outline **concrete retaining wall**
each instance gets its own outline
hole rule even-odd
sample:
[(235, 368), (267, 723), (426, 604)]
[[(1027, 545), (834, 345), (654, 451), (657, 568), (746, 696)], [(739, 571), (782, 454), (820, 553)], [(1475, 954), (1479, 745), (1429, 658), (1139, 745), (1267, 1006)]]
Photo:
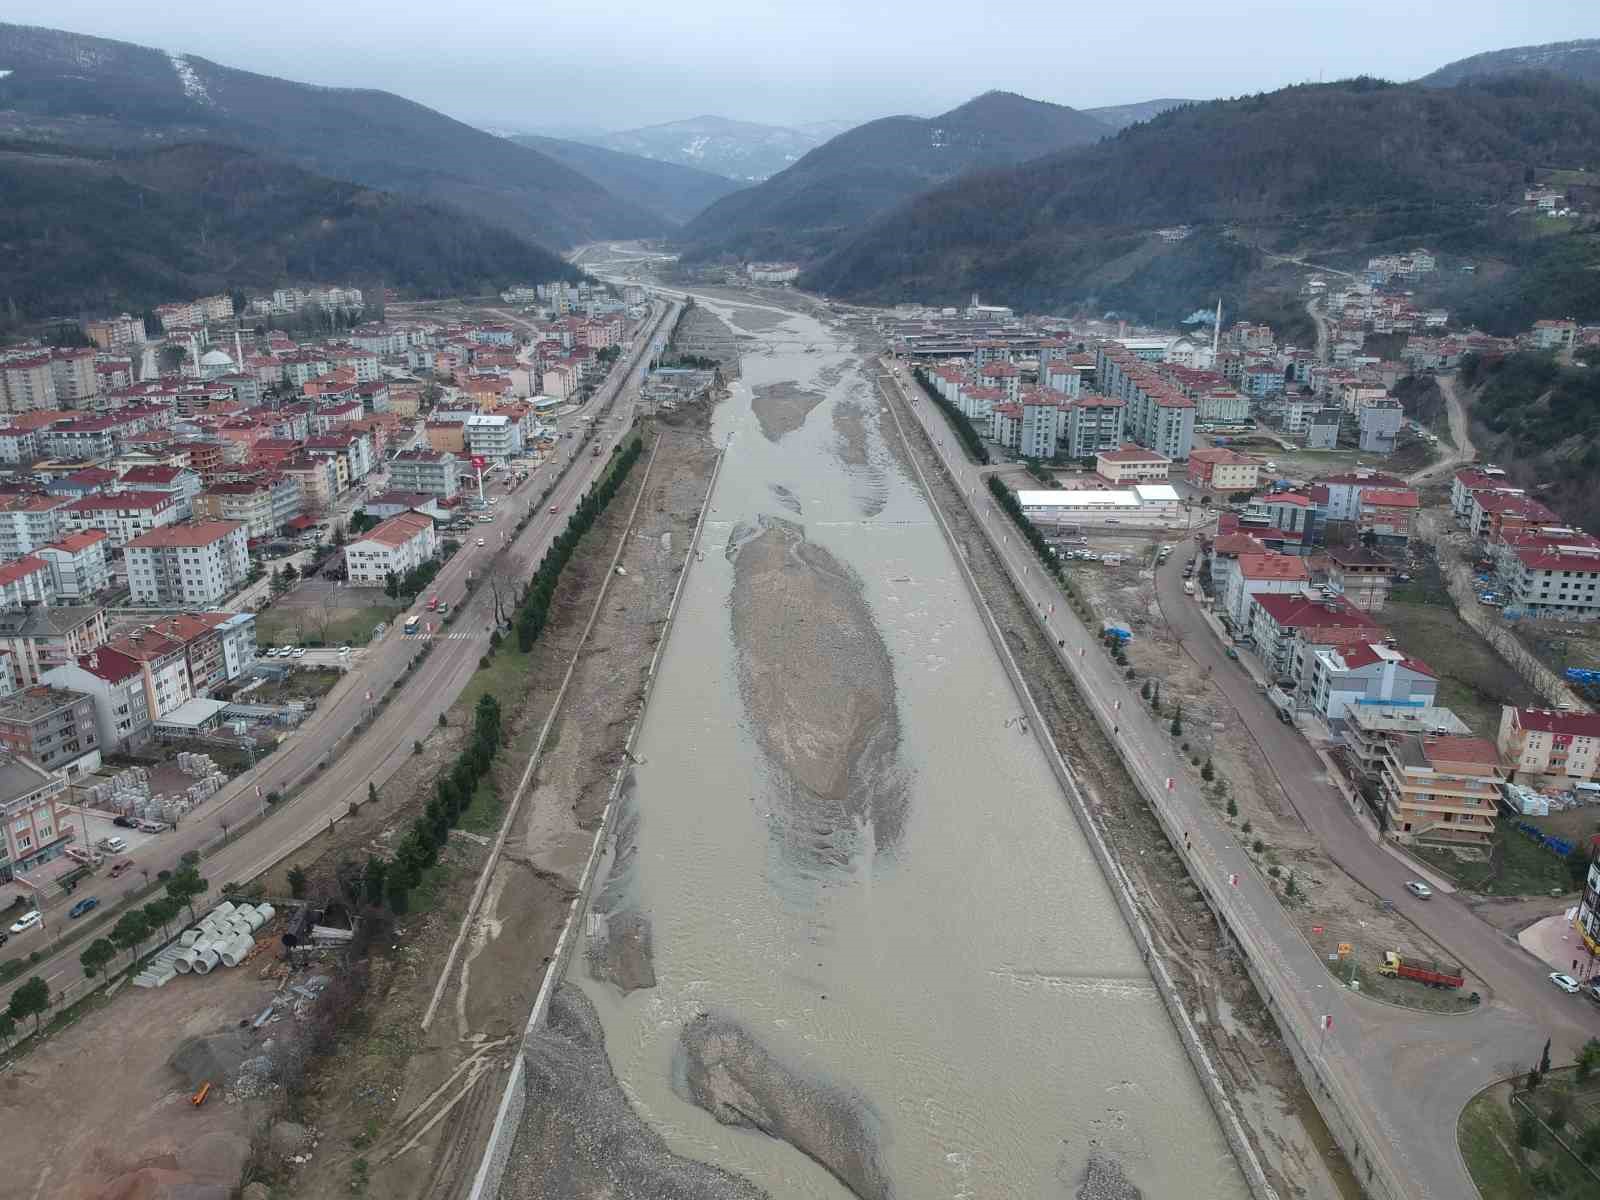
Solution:
[[(624, 741), (624, 764), (617, 771), (574, 899), (523, 1034), (523, 1042), (545, 1021), (553, 991), (564, 979), (576, 948), (604, 851), (611, 835), (612, 817), (621, 788), (631, 769), (628, 764), (657, 680), (660, 660), (671, 632), (690, 567), (694, 561), (726, 451), (718, 456), (646, 677), (640, 707)], [(504, 1090), (493, 1127), (469, 1195), (469, 1200), (490, 1200), (497, 1196), (526, 1105), (525, 1060), (519, 1049)], [(614, 576), (617, 561), (628, 540), (625, 535), (608, 572), (608, 578)], [(567, 675), (569, 680), (577, 661), (576, 655)], [(548, 721), (540, 745), (549, 730)]]

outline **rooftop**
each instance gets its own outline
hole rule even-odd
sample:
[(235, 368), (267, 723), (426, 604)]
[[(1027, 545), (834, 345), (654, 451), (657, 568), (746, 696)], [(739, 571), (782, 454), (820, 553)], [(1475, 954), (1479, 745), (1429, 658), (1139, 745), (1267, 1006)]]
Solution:
[(1381, 627), (1366, 613), (1358, 609), (1342, 598), (1325, 600), (1305, 592), (1293, 593), (1266, 593), (1253, 595), (1253, 603), (1263, 609), (1276, 624), (1284, 628), (1339, 628), (1376, 630)]
[(70, 689), (41, 684), (22, 689), (0, 699), (0, 721), (30, 723), (90, 698), (87, 694)]
[(1264, 553), (1241, 553), (1238, 557), (1238, 571), (1247, 580), (1309, 581), (1309, 574), (1305, 559), (1298, 556)]
[(0, 753), (0, 806), (30, 795), (53, 781), (52, 774), (28, 758), (8, 753)]
[(1518, 709), (1517, 714), (1517, 723), (1526, 730), (1576, 737), (1600, 737), (1600, 714), (1582, 712), (1560, 712), (1542, 709)]
[(1115, 450), (1101, 451), (1096, 455), (1098, 459), (1116, 463), (1135, 463), (1170, 464), (1172, 460), (1158, 452), (1134, 445), (1125, 445)]
[(131, 540), (126, 548), (197, 548), (211, 545), (233, 532), (245, 528), (240, 522), (212, 520), (208, 521), (192, 521), (156, 529)]
[(355, 545), (361, 542), (376, 542), (389, 546), (403, 545), (419, 535), (423, 530), (432, 528), (433, 524), (431, 518), (410, 512), (392, 517), (380, 523), (358, 539), (354, 539), (350, 544)]

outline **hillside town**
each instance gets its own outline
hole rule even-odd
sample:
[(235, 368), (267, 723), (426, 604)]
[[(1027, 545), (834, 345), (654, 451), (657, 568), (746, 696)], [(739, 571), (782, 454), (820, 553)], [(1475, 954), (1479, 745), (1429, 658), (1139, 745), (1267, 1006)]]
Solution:
[[(494, 522), (503, 501), (528, 511), (521, 489), (584, 430), (577, 413), (651, 310), (641, 289), (559, 281), (507, 290), (499, 315), (368, 320), (360, 288), (287, 288), (247, 299), (215, 295), (156, 306), (154, 322), (128, 314), (86, 320), (60, 337), (0, 347), (0, 738), (17, 764), (0, 799), (0, 896), (46, 897), (84, 877), (94, 853), (72, 812), (134, 756), (216, 747), (251, 761), (314, 709), (317, 697), (383, 622), (339, 601), (339, 589), (383, 589), (398, 602), (419, 594), (447, 557)], [(175, 786), (170, 796), (149, 793), (107, 814), (173, 826), (198, 798)], [(449, 615), (449, 602), (433, 596), (429, 617)]]

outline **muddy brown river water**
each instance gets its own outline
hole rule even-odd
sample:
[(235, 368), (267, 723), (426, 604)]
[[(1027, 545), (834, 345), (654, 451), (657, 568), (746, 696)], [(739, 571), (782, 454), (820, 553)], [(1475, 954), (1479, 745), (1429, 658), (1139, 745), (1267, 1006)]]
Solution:
[[(1247, 1191), (1127, 929), (1038, 748), (1018, 722), (1018, 706), (924, 498), (885, 441), (894, 429), (854, 359), (816, 319), (769, 309), (740, 381), (715, 416), (714, 436), (730, 445), (639, 741), (624, 861), (597, 894), (595, 929), (648, 926), (652, 971), (628, 970), (631, 991), (589, 975), (580, 955), (572, 976), (596, 1007), (613, 1070), (637, 1112), (679, 1154), (711, 1163), (778, 1197), (1046, 1197), (1099, 1196), (1233, 1200)], [(754, 398), (819, 394), (812, 407), (762, 422)], [(735, 306), (702, 300), (734, 325)]]

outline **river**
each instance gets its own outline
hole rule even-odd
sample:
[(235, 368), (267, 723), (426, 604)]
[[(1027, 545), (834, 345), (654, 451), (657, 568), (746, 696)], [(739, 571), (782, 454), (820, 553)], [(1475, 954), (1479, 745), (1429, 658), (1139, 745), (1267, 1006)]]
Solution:
[[(637, 851), (622, 889), (652, 925), (655, 985), (625, 994), (575, 961), (572, 976), (597, 1007), (614, 1070), (637, 1111), (679, 1152), (740, 1174), (777, 1197), (848, 1197), (848, 1190), (810, 1157), (763, 1133), (719, 1124), (673, 1084), (681, 1031), (702, 1011), (728, 1015), (788, 1066), (858, 1097), (880, 1138), (882, 1167), (897, 1197), (1072, 1197), (1092, 1155), (1112, 1163), (1147, 1196), (1231, 1200), (1247, 1190), (1107, 886), (1032, 736), (921, 491), (884, 440), (894, 431), (852, 352), (811, 316), (702, 298), (722, 318), (769, 343), (743, 358), (743, 376), (714, 417), (714, 436), (729, 447), (636, 750)], [(868, 730), (828, 758), (828, 739), (853, 722)]]

